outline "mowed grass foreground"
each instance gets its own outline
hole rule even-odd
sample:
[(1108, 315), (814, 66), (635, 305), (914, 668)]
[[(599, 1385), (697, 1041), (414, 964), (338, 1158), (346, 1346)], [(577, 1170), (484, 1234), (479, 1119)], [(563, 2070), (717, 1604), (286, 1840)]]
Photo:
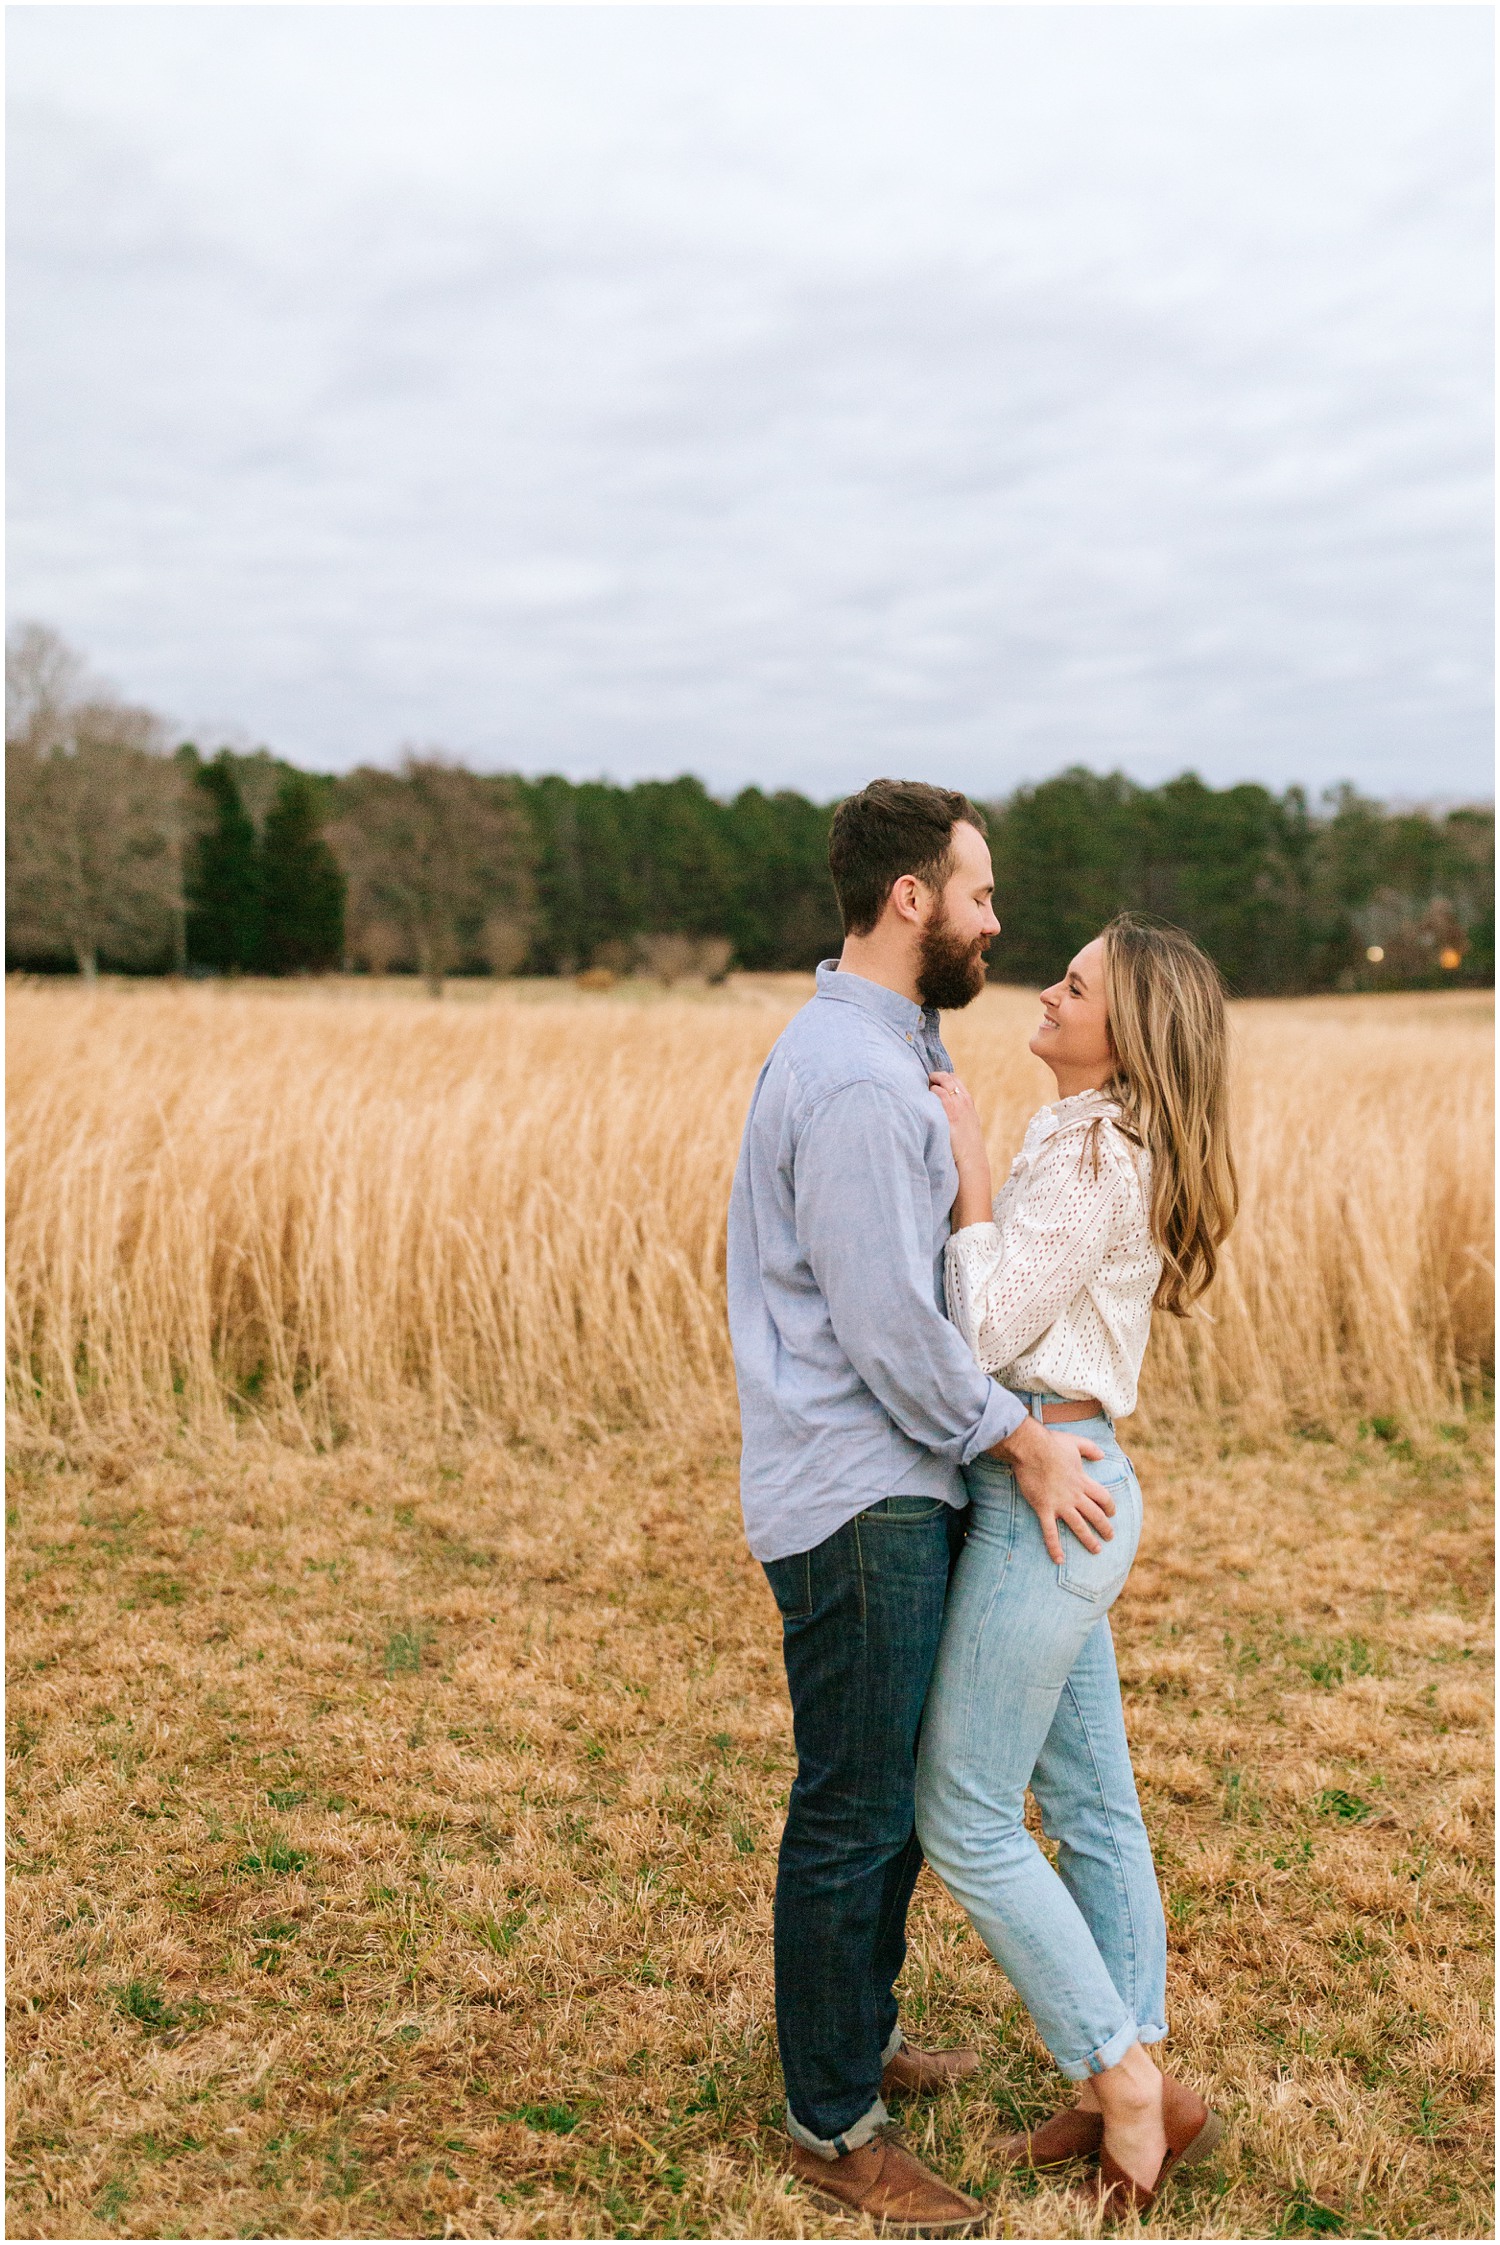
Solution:
[[(719, 1298), (723, 1198), (746, 1091), (794, 993), (745, 985), (722, 999), (508, 997), (438, 1006), (318, 993), (22, 992), (13, 1002), (10, 2235), (828, 2236), (860, 2231), (788, 2191), (779, 2170), (769, 1931), (776, 1838), (792, 1761), (775, 1610), (740, 1538)], [(1147, 1543), (1117, 1618), (1130, 1728), (1173, 1926), (1172, 2059), (1232, 2120), (1223, 2158), (1173, 2190), (1156, 2235), (1488, 2235), (1488, 1422), (1471, 1384), (1487, 1350), (1488, 1016), (1472, 998), (1237, 1009), (1248, 1214), (1209, 1325), (1164, 1337), (1130, 1442), (1148, 1498)], [(945, 2170), (992, 2198), (995, 2235), (1079, 2235), (1060, 2193), (987, 2178), (985, 2127), (1051, 2109), (1056, 2077), (984, 1951), (928, 1875), (914, 1907), (907, 2026), (984, 2049), (981, 2079), (905, 2117)], [(1046, 1086), (1022, 1051), (1031, 1004), (997, 991), (954, 1025), (953, 1044), (1008, 1154)]]

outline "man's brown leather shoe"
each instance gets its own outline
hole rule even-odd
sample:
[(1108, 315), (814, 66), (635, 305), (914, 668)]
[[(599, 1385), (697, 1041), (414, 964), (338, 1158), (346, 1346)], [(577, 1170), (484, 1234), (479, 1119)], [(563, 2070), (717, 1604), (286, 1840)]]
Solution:
[(937, 2093), (973, 2075), (979, 2067), (979, 2054), (975, 2049), (963, 2048), (928, 2052), (903, 2043), (886, 2066), (882, 2075), (881, 2092), (883, 2098)]
[(894, 2128), (886, 2126), (868, 2143), (829, 2162), (794, 2142), (790, 2147), (790, 2169), (817, 2198), (841, 2211), (864, 2215), (889, 2235), (923, 2237), (971, 2235), (981, 2224), (985, 2213), (979, 2202), (943, 2182), (916, 2159)]
[(995, 2165), (1003, 2170), (1054, 2170), (1097, 2155), (1102, 2145), (1104, 2128), (1102, 2113), (1071, 2107), (1058, 2112), (1034, 2130), (993, 2135), (987, 2146)]

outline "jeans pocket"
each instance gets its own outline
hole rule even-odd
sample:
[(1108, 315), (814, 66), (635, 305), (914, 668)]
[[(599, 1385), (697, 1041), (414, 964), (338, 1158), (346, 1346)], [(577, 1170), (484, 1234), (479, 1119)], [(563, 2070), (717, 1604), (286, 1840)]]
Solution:
[(952, 1510), (943, 1499), (914, 1495), (895, 1495), (864, 1509), (853, 1522), (857, 1568), (866, 1585), (883, 1581), (920, 1587), (935, 1584), (945, 1587), (951, 1564), (949, 1533)]
[(883, 1500), (865, 1509), (859, 1519), (877, 1523), (888, 1522), (898, 1525), (927, 1522), (941, 1517), (949, 1508), (943, 1498), (914, 1495), (896, 1495)]
[(804, 1552), (783, 1559), (763, 1562), (763, 1568), (783, 1620), (805, 1619), (813, 1612), (813, 1597), (811, 1577), (811, 1552)]
[(1102, 1483), (1114, 1500), (1113, 1537), (1091, 1553), (1064, 1523), (1058, 1523), (1064, 1556), (1056, 1568), (1058, 1585), (1072, 1594), (1104, 1608), (1118, 1596), (1130, 1572), (1140, 1539), (1141, 1507), (1139, 1488), (1129, 1463), (1123, 1478), (1110, 1477)]
[(1106, 1545), (1097, 1553), (1088, 1552), (1064, 1524), (1058, 1528), (1063, 1542), (1064, 1556), (1057, 1568), (1057, 1580), (1060, 1587), (1079, 1597), (1097, 1604), (1112, 1602), (1122, 1586), (1124, 1577), (1112, 1544)]

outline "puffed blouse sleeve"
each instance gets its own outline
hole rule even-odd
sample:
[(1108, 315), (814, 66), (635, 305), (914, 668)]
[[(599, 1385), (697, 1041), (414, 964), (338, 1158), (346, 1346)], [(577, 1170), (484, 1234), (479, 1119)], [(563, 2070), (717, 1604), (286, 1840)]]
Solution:
[(1094, 1134), (1086, 1126), (1059, 1130), (1039, 1149), (1020, 1193), (1005, 1192), (995, 1206), (1003, 1221), (970, 1225), (951, 1235), (945, 1250), (945, 1288), (949, 1313), (983, 1369), (993, 1373), (1007, 1368), (1036, 1343), (1101, 1267), (1121, 1224), (1138, 1214), (1143, 1198), (1140, 1178), (1125, 1141), (1107, 1122)]

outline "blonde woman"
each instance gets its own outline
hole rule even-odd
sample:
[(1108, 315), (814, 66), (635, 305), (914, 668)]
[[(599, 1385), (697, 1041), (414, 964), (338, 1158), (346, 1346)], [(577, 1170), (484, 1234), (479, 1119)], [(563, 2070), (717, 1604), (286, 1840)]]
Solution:
[[(1088, 1469), (1113, 1499), (1112, 1522), (1097, 1534), (1038, 1517), (1004, 1464), (983, 1455), (965, 1470), (971, 1506), (923, 1721), (917, 1780), (917, 1829), (927, 1856), (1022, 1997), (1062, 2074), (1083, 2084), (1078, 2103), (1034, 2132), (996, 2144), (1005, 2164), (1045, 2169), (1099, 2153), (1099, 2188), (1108, 2211), (1145, 2210), (1168, 2171), (1211, 2151), (1222, 2125), (1197, 2095), (1158, 2070), (1147, 2049), (1166, 2035), (1164, 1913), (1129, 1760), (1108, 1612), (1126, 1582), (1142, 1529), (1141, 1489), (1113, 1429), (1133, 1409), (1154, 1306), (1181, 1316), (1209, 1282), (1238, 1201), (1226, 1125), (1226, 1023), (1217, 970), (1183, 933), (1121, 916), (1086, 946), (1041, 1001), (1044, 1017), (1029, 1047), (1051, 1067), (1059, 1098), (1039, 1113), (996, 1201), (975, 1103), (952, 1074), (930, 1078), (948, 1115), (960, 1181), (945, 1258), (949, 1310), (979, 1362), (1040, 1419), (1098, 1444), (1104, 1457)], [(1056, 1872), (1023, 1824), (1028, 1786), (1059, 1852)]]

